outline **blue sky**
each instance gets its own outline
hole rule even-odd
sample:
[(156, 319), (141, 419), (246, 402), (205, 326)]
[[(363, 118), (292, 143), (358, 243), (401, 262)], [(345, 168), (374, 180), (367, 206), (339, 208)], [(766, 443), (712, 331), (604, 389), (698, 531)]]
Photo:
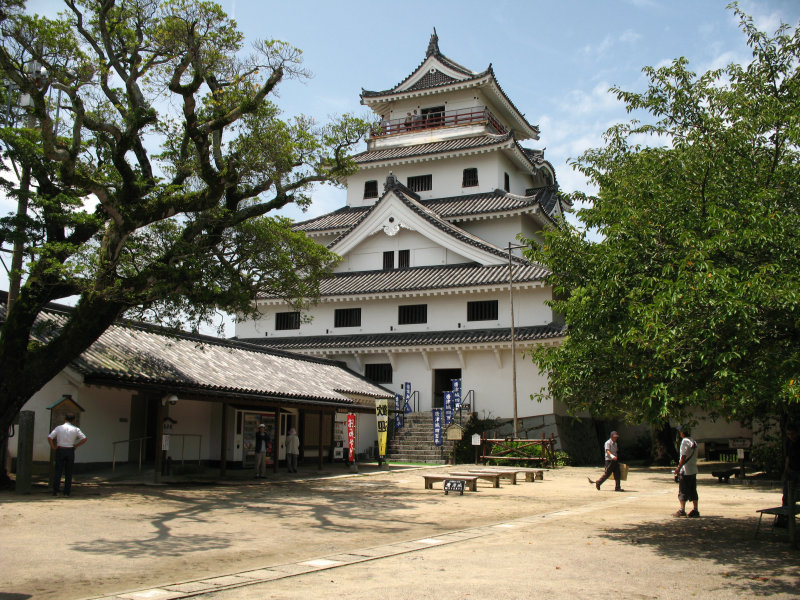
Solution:
[[(546, 148), (545, 156), (554, 166), (563, 191), (586, 190), (586, 182), (568, 166), (568, 160), (602, 143), (602, 133), (612, 124), (628, 118), (623, 107), (608, 90), (612, 86), (642, 91), (646, 84), (640, 69), (646, 65), (660, 66), (684, 55), (694, 71), (701, 72), (733, 62), (746, 63), (751, 58), (736, 18), (723, 1), (705, 0), (510, 1), (442, 0), (436, 3), (410, 0), (401, 3), (360, 0), (275, 2), (266, 0), (222, 0), (221, 5), (235, 18), (248, 41), (277, 38), (304, 50), (304, 66), (314, 74), (307, 82), (287, 81), (282, 84), (278, 101), (287, 115), (307, 114), (324, 123), (328, 116), (346, 112), (367, 115), (369, 111), (359, 103), (360, 90), (384, 90), (403, 80), (423, 59), (434, 26), (438, 32), (441, 53), (469, 68), (479, 72), (491, 64), (502, 87), (527, 119), (541, 128), (541, 140), (527, 142), (531, 147)], [(782, 20), (794, 27), (800, 19), (800, 2), (793, 0), (740, 1), (740, 6), (762, 30), (773, 32)], [(293, 207), (284, 211), (286, 215), (300, 221), (344, 206), (344, 190), (323, 188), (316, 191), (312, 205), (305, 214)], [(30, 0), (28, 11), (52, 15), (63, 6), (57, 0)], [(0, 272), (0, 287), (6, 288), (5, 273)]]

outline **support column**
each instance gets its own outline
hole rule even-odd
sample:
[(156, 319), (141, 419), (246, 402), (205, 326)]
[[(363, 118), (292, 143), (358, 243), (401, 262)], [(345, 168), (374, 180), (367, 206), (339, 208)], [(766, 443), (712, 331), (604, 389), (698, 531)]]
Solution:
[(279, 448), (280, 436), (281, 436), (280, 427), (280, 409), (276, 407), (274, 414), (274, 438), (272, 442), (273, 473), (278, 473)]
[(19, 494), (30, 494), (31, 490), (34, 432), (35, 412), (26, 410), (19, 413), (19, 431), (17, 457), (15, 493)]
[(227, 438), (228, 428), (227, 424), (228, 418), (228, 406), (227, 402), (222, 402), (221, 432), (220, 439), (220, 478), (222, 479), (226, 476), (227, 462)]
[(154, 483), (160, 484), (162, 480), (163, 456), (163, 434), (164, 420), (166, 412), (163, 400), (159, 397), (156, 424), (156, 429), (154, 437)]
[(318, 470), (322, 471), (323, 467), (323, 426), (324, 412), (320, 411), (319, 415), (318, 436)]

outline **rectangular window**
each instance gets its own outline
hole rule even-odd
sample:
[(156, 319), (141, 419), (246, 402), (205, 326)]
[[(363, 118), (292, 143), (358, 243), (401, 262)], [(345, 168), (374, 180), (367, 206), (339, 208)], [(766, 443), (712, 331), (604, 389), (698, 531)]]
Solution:
[(497, 320), (498, 316), (498, 300), (490, 300), (488, 301), (476, 301), (468, 302), (467, 307), (467, 321), (476, 321)]
[(378, 198), (378, 184), (377, 180), (371, 180), (365, 182), (363, 199)]
[(509, 175), (506, 171), (504, 174), (504, 189), (506, 192), (510, 192), (510, 179)]
[(463, 170), (462, 187), (473, 187), (479, 185), (478, 180), (478, 173), (477, 168), (468, 168)]
[(398, 254), (399, 262), (399, 268), (401, 269), (410, 268), (410, 250), (406, 249), (404, 250), (399, 250)]
[(286, 312), (276, 313), (275, 318), (275, 330), (293, 330), (300, 329), (300, 311), (294, 311), (292, 312)]
[(350, 308), (346, 309), (336, 309), (334, 316), (334, 327), (357, 327), (361, 325), (361, 308)]
[(432, 175), (415, 176), (407, 178), (407, 186), (412, 192), (427, 191), (432, 190)]
[(409, 324), (418, 324), (427, 323), (427, 304), (419, 304), (417, 305), (402, 305), (398, 307), (398, 324), (402, 325)]
[(433, 107), (421, 109), (422, 116), (428, 127), (437, 127), (443, 124), (444, 120), (445, 106), (437, 106)]
[(384, 364), (365, 364), (365, 372), (364, 376), (371, 382), (378, 384), (392, 383), (392, 379), (393, 373), (392, 366), (389, 362)]
[(394, 251), (387, 251), (383, 253), (383, 270), (394, 270)]

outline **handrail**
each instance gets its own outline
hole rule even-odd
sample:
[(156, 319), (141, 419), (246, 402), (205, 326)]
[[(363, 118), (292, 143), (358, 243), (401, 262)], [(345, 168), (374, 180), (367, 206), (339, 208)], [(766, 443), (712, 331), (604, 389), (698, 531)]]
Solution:
[(498, 133), (502, 134), (508, 131), (487, 107), (482, 107), (472, 107), (428, 114), (389, 120), (384, 120), (376, 127), (371, 128), (370, 137), (375, 138), (424, 130), (484, 123), (488, 125)]
[[(112, 442), (112, 474), (115, 470), (117, 445), (126, 443), (139, 442), (138, 471), (140, 474), (142, 470), (142, 454), (144, 446), (142, 442), (152, 438), (152, 436), (145, 436), (134, 438)], [(202, 434), (174, 434), (163, 434), (172, 438), (181, 437), (181, 454), (180, 458), (181, 464), (185, 464), (185, 439), (188, 437), (194, 437), (198, 438), (198, 454), (197, 461), (200, 466), (202, 459)]]
[(151, 436), (144, 436), (142, 437), (134, 438), (112, 442), (112, 474), (115, 470), (117, 444), (128, 443), (138, 441), (139, 443), (138, 471), (140, 474), (142, 469), (142, 457), (143, 441), (151, 438)]

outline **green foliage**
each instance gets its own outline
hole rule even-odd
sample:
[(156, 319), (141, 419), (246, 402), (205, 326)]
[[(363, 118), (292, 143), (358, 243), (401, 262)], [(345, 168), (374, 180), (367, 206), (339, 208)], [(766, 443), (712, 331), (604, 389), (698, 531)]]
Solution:
[(573, 466), (573, 461), (567, 452), (559, 450), (555, 452), (555, 466), (558, 467)]
[(456, 442), (452, 452), (456, 464), (470, 463), (474, 463), (475, 459), (475, 448), (470, 441), (473, 434), (482, 434), (497, 427), (498, 420), (493, 418), (483, 419), (477, 418), (477, 413), (472, 413), (465, 424), (462, 439)]
[(768, 439), (754, 445), (750, 452), (750, 461), (754, 470), (764, 470), (768, 479), (780, 479), (783, 473), (785, 461), (783, 446), (780, 439)]
[[(29, 106), (16, 108), (11, 125), (0, 128), (4, 169), (10, 160), (15, 172), (0, 172), (0, 187), (22, 204), (20, 213), (0, 219), (0, 244), (5, 250), (15, 243), (23, 245), (26, 261), (10, 275), (22, 285), (3, 323), (0, 339), (0, 433), (26, 399), (92, 343), (120, 315), (134, 316), (175, 326), (187, 322), (193, 328), (214, 318), (220, 309), (242, 317), (254, 313), (258, 297), (281, 298), (301, 309), (318, 296), (320, 282), (339, 258), (293, 230), (288, 220), (266, 216), (292, 202), (306, 207), (315, 184), (336, 181), (356, 171), (350, 152), (367, 130), (368, 122), (347, 114), (323, 126), (302, 115), (287, 120), (270, 98), (283, 81), (306, 77), (300, 51), (281, 41), (257, 41), (249, 55), (244, 52), (242, 34), (217, 3), (193, 0), (65, 0), (66, 11), (54, 20), (28, 14), (19, 1), (4, 2), (0, 14), (0, 75), (3, 97), (30, 98)], [(46, 344), (28, 347), (32, 325), (43, 306), (68, 297), (79, 298), (66, 326)]]
[(589, 150), (573, 164), (600, 190), (595, 198), (576, 194), (574, 200), (587, 206), (578, 211), (581, 227), (565, 225), (547, 234), (541, 247), (533, 244), (528, 256), (552, 269), (553, 309), (565, 317), (570, 336), (559, 348), (538, 348), (531, 357), (550, 375), (549, 392), (575, 412), (590, 410), (596, 415), (661, 425), (670, 419), (681, 420), (698, 406), (714, 416), (740, 420), (756, 415), (782, 414), (788, 405), (799, 402), (796, 381), (800, 365), (800, 159), (800, 30), (782, 26), (772, 37), (757, 30), (749, 17), (735, 9), (753, 54), (753, 61), (696, 76), (682, 57), (663, 67), (643, 69), (650, 83), (645, 92), (614, 91), (630, 110), (649, 115), (653, 120), (616, 125), (606, 133), (605, 147)]

